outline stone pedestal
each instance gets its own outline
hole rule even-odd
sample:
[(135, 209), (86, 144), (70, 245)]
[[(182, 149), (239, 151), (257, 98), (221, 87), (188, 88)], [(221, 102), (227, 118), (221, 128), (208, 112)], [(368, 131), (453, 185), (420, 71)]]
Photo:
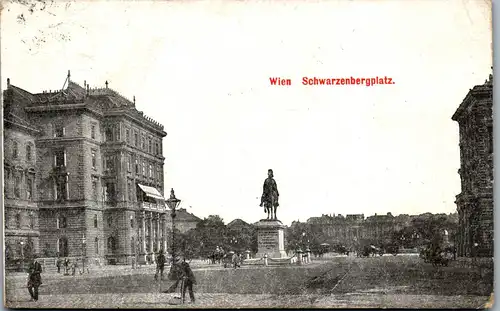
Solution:
[(266, 253), (268, 258), (282, 258), (287, 257), (285, 250), (284, 239), (284, 230), (285, 226), (278, 220), (267, 220), (263, 219), (258, 222), (256, 226), (257, 227), (258, 243), (258, 253), (256, 254), (256, 258), (263, 258)]

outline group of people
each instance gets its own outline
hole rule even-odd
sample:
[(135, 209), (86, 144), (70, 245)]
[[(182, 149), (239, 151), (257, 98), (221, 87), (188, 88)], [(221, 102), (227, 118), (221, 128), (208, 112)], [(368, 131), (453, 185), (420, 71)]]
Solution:
[[(168, 280), (175, 281), (173, 285), (168, 288), (164, 293), (172, 293), (176, 292), (180, 282), (181, 284), (181, 289), (182, 299), (184, 302), (186, 291), (190, 292), (189, 293), (191, 303), (195, 303), (195, 299), (193, 287), (196, 283), (196, 279), (192, 270), (188, 262), (186, 262), (186, 258), (181, 259), (177, 256), (172, 258), (170, 270), (168, 274)], [(158, 276), (163, 281), (164, 270), (166, 262), (166, 258), (164, 254), (162, 248), (158, 253), (156, 257), (156, 272), (154, 276), (154, 280), (158, 280)]]
[[(71, 275), (75, 276), (76, 272), (78, 268), (78, 262), (77, 260), (71, 261), (67, 258), (66, 257), (63, 261), (59, 256), (56, 261), (57, 273), (61, 273), (61, 268), (64, 267), (64, 275), (70, 275), (70, 269), (71, 271)], [(85, 272), (84, 270), (85, 268), (83, 264), (83, 258), (82, 261), (82, 269), (78, 271), (81, 274)], [(89, 272), (87, 266), (87, 272)]]

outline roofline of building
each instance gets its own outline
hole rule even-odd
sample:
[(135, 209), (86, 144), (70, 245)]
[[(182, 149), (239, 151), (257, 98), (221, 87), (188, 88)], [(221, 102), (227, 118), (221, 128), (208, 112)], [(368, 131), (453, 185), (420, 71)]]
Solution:
[(6, 119), (4, 119), (4, 126), (8, 124), (13, 127), (15, 127), (28, 133), (28, 134), (37, 135), (41, 133), (38, 129), (33, 128), (16, 122), (12, 120)]
[(478, 86), (474, 86), (474, 88), (469, 90), (469, 91), (465, 97), (462, 102), (453, 115), (451, 119), (454, 121), (458, 121), (461, 118), (468, 107), (474, 104), (473, 98), (482, 98), (490, 96), (492, 93), (492, 86), (488, 85), (476, 85)]

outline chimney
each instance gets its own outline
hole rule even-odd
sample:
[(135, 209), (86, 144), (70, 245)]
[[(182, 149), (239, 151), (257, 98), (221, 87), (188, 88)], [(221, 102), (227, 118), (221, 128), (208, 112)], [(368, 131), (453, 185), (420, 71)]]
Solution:
[(67, 76), (69, 82), (70, 79), (70, 70), (68, 70), (68, 75)]
[(86, 88), (86, 80), (84, 80), (84, 88)]
[(106, 79), (105, 86), (106, 84), (106, 90), (108, 87), (108, 81)]
[(136, 101), (135, 95), (134, 94), (133, 99), (133, 103), (135, 107)]
[(10, 88), (10, 78), (7, 78), (7, 88)]

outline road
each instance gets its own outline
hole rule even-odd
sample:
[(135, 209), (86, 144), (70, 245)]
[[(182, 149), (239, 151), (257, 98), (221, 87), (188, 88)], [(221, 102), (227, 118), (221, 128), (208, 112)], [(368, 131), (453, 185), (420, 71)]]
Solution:
[[(195, 304), (184, 306), (202, 307), (361, 307), (392, 308), (480, 308), (486, 304), (493, 289), (493, 272), (492, 265), (487, 264), (467, 266), (454, 262), (448, 267), (434, 267), (421, 261), (418, 257), (392, 256), (368, 258), (334, 258), (304, 266), (282, 267), (254, 267), (242, 269), (225, 269), (218, 267), (200, 267), (193, 269), (199, 284), (195, 286), (197, 300)], [(46, 275), (40, 291), (40, 298), (38, 302), (30, 302), (23, 277), (11, 275), (6, 280), (7, 307), (40, 308), (170, 308), (179, 306), (179, 300), (174, 298), (174, 294), (160, 293), (172, 283), (168, 281), (154, 281), (152, 267), (134, 271), (104, 272), (81, 276)]]

